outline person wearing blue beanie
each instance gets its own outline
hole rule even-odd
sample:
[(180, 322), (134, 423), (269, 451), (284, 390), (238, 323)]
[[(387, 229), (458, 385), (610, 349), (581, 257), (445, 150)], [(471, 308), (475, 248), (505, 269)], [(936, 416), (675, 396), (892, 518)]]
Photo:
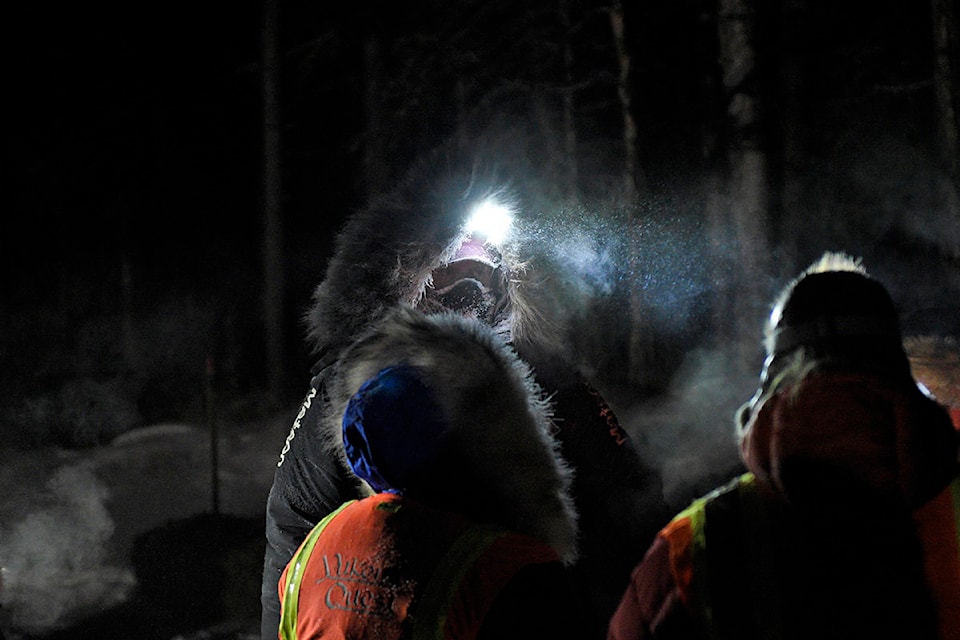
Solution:
[[(345, 502), (313, 528), (282, 573), (277, 592), (281, 602), (280, 639), (338, 638), (396, 640), (421, 637), (443, 639), (582, 638), (589, 634), (587, 611), (582, 605), (571, 565), (576, 559), (577, 522), (570, 492), (571, 475), (552, 436), (549, 406), (524, 365), (484, 323), (454, 315), (426, 315), (404, 309), (388, 316), (341, 359), (342, 384), (333, 389), (332, 403), (342, 408), (342, 419), (325, 422), (331, 450), (351, 471), (365, 497)], [(445, 383), (453, 370), (460, 374), (456, 385)]]

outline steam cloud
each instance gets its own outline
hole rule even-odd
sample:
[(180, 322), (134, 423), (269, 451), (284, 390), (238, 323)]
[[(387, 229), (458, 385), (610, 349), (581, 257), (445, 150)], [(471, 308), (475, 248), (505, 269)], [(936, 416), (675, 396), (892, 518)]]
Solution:
[(30, 633), (43, 633), (69, 625), (75, 618), (96, 609), (106, 609), (125, 600), (136, 583), (131, 570), (113, 565), (107, 544), (113, 532), (114, 524), (105, 505), (109, 492), (96, 477), (88, 462), (82, 462), (60, 468), (49, 480), (37, 505), (18, 520), (0, 529), (0, 563), (4, 568), (3, 613), (6, 619), (4, 625)]
[(621, 417), (631, 435), (637, 442), (642, 443), (641, 452), (649, 463), (660, 470), (665, 500), (677, 510), (686, 506), (689, 501), (731, 478), (741, 468), (736, 442), (734, 418), (737, 408), (753, 394), (758, 380), (748, 373), (737, 374), (739, 357), (736, 353), (704, 348), (691, 351), (685, 358), (667, 393), (653, 400), (639, 404), (625, 411)]

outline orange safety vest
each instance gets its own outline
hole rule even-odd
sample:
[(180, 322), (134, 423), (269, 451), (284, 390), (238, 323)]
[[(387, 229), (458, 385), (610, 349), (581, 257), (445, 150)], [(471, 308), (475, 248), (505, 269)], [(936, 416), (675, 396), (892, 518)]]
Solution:
[[(737, 619), (734, 624), (739, 628), (741, 638), (744, 629), (751, 629), (765, 639), (774, 640), (784, 637), (784, 623), (777, 605), (771, 597), (775, 590), (774, 559), (775, 549), (770, 540), (771, 521), (764, 512), (763, 498), (752, 473), (747, 473), (728, 484), (695, 501), (668, 524), (659, 534), (668, 542), (671, 567), (684, 604), (693, 614), (707, 637), (723, 637), (722, 627), (730, 628), (729, 621), (745, 613), (750, 620)], [(938, 637), (942, 640), (960, 640), (960, 477), (953, 480), (943, 491), (913, 514), (923, 554), (925, 578), (937, 610)], [(728, 542), (736, 539), (741, 551), (737, 559), (744, 564), (731, 564), (729, 560), (717, 561), (725, 546), (711, 543), (722, 537)], [(736, 614), (729, 611), (738, 600)], [(710, 571), (724, 575), (711, 578)], [(750, 602), (749, 607), (743, 609), (742, 602)], [(720, 616), (724, 617), (723, 623), (717, 624)], [(729, 580), (735, 573), (739, 579)]]
[(477, 525), (457, 515), (440, 512), (392, 494), (384, 493), (360, 500), (349, 501), (321, 521), (306, 538), (282, 574), (278, 585), (281, 604), (281, 640), (310, 640), (314, 638), (358, 638), (436, 640), (448, 638), (475, 638), (486, 614), (501, 590), (521, 568), (536, 563), (559, 562), (557, 554), (542, 541), (495, 526)]

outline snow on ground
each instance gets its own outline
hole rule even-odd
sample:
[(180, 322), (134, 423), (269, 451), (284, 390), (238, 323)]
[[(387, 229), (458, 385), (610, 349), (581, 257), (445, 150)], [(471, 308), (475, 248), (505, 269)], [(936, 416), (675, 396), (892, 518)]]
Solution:
[[(166, 524), (213, 512), (210, 434), (202, 429), (181, 423), (144, 427), (119, 437), (112, 444), (84, 451), (71, 451), (53, 448), (29, 451), (0, 450), (0, 563), (4, 586), (0, 596), (0, 629), (9, 637), (41, 637), (129, 600), (139, 582), (131, 560), (137, 538)], [(287, 429), (287, 417), (279, 416), (265, 425), (224, 428), (218, 437), (219, 465), (219, 514), (261, 519), (280, 447)], [(259, 574), (250, 576), (259, 591)]]

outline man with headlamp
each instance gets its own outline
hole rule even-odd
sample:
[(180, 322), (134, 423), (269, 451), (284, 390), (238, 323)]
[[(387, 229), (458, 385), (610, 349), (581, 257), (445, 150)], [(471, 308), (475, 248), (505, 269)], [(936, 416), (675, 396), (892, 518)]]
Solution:
[(505, 240), (512, 220), (508, 208), (491, 200), (485, 200), (477, 204), (466, 226), (467, 235), (450, 261), (432, 272), (431, 283), (424, 292), (423, 300), (416, 306), (426, 313), (436, 313), (453, 310), (462, 315), (472, 316), (494, 327), (505, 320), (508, 312), (507, 277), (502, 255), (496, 246)]
[[(530, 266), (533, 257), (524, 245), (525, 229), (509, 212), (518, 210), (516, 199), (500, 187), (505, 181), (470, 158), (465, 161), (439, 153), (417, 167), (391, 196), (374, 202), (350, 218), (337, 238), (336, 248), (307, 318), (308, 338), (318, 358), (307, 397), (284, 444), (267, 505), (267, 537), (262, 594), (264, 639), (276, 638), (279, 615), (277, 584), (281, 571), (313, 526), (345, 501), (358, 497), (358, 489), (341, 462), (327, 454), (318, 424), (333, 410), (326, 391), (339, 374), (337, 360), (362, 333), (397, 306), (413, 307), (428, 314), (455, 313), (479, 319), (494, 329), (533, 371), (537, 382), (550, 398), (562, 456), (574, 471), (573, 497), (580, 517), (579, 559), (576, 570), (584, 604), (591, 612), (600, 636), (641, 550), (667, 518), (659, 477), (641, 461), (631, 441), (604, 400), (565, 360), (562, 330), (551, 319), (543, 275)], [(499, 222), (493, 229), (473, 226), (475, 219)], [(487, 211), (477, 219), (472, 218), (481, 203)], [(497, 237), (509, 227), (509, 235)]]

